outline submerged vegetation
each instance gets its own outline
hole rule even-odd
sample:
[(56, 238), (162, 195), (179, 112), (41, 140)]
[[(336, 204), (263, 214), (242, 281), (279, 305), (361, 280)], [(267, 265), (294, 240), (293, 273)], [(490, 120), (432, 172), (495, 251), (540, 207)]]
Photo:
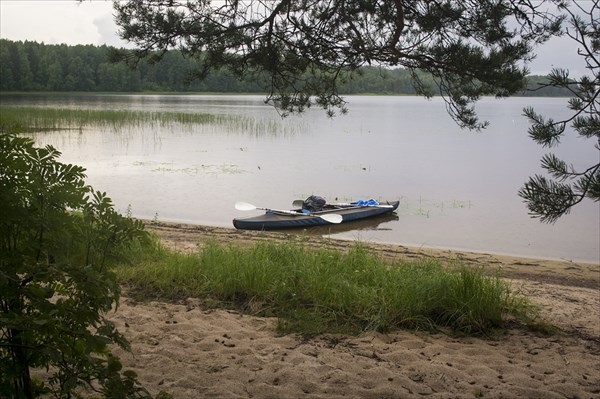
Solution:
[(278, 328), (283, 331), (310, 334), (329, 332), (356, 333), (367, 331), (386, 331), (401, 328), (434, 330), (444, 328), (467, 334), (487, 334), (504, 325), (508, 319), (515, 319), (527, 324), (535, 322), (538, 310), (531, 302), (498, 276), (489, 276), (480, 268), (467, 267), (459, 264), (445, 267), (438, 262), (429, 260), (410, 263), (388, 263), (358, 243), (348, 252), (319, 248), (308, 248), (301, 242), (283, 243), (263, 242), (250, 247), (208, 242), (195, 254), (176, 253), (166, 250), (156, 243), (153, 251), (141, 250), (135, 257), (135, 264), (120, 266), (117, 270), (118, 279), (137, 297), (178, 300), (190, 297), (200, 298), (206, 305), (234, 307), (255, 315), (279, 317)]

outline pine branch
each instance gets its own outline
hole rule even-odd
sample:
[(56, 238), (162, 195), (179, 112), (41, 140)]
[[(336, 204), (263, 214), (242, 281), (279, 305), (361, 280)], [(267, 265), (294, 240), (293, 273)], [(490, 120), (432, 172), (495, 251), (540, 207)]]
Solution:
[(524, 199), (529, 210), (529, 214), (534, 218), (539, 218), (541, 222), (553, 223), (562, 216), (569, 213), (571, 208), (583, 199), (577, 197), (568, 184), (558, 183), (540, 175), (534, 175), (520, 190), (518, 195)]

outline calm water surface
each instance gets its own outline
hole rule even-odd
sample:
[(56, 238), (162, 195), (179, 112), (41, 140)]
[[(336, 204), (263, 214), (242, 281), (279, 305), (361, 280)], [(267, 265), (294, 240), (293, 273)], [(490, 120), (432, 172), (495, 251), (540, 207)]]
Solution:
[[(542, 172), (538, 161), (547, 150), (536, 145), (527, 135), (528, 121), (521, 115), (523, 107), (531, 105), (544, 114), (557, 118), (567, 114), (566, 99), (482, 99), (477, 108), (481, 117), (492, 124), (484, 132), (461, 131), (448, 116), (440, 98), (430, 101), (417, 97), (348, 97), (350, 114), (329, 120), (321, 110), (314, 109), (299, 117), (293, 116), (282, 120), (273, 108), (264, 104), (262, 96), (224, 96), (90, 95), (34, 96), (2, 96), (2, 105), (15, 105), (225, 114), (239, 116), (239, 120), (224, 124), (193, 126), (176, 124), (100, 129), (67, 130), (34, 135), (38, 144), (53, 144), (63, 152), (63, 161), (87, 167), (88, 183), (98, 190), (107, 191), (122, 213), (129, 207), (134, 216), (229, 227), (233, 217), (252, 216), (258, 212), (241, 212), (234, 209), (235, 201), (251, 202), (257, 206), (288, 209), (294, 199), (302, 199), (312, 194), (324, 196), (331, 202), (373, 198), (380, 200), (402, 200), (397, 215), (365, 223), (310, 231), (339, 238), (579, 261), (600, 263), (600, 210), (597, 203), (586, 201), (552, 226), (530, 218), (517, 192), (530, 175)], [(554, 151), (577, 168), (597, 162), (598, 152), (587, 142), (570, 136)]]

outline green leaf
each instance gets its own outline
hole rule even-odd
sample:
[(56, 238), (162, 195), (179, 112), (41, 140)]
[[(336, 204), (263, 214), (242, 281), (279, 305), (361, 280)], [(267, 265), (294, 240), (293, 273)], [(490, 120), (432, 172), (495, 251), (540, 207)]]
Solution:
[(45, 287), (41, 287), (37, 285), (28, 285), (28, 290), (32, 297), (35, 297), (41, 299), (47, 299), (51, 298), (54, 294), (54, 290)]

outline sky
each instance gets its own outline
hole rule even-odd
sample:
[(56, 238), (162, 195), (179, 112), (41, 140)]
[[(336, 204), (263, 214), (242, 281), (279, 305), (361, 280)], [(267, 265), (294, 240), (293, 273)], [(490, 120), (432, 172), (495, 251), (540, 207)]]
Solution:
[[(0, 38), (8, 39), (16, 41), (35, 41), (47, 44), (64, 44), (72, 45), (81, 44), (106, 45), (118, 47), (132, 47), (118, 37), (118, 30), (113, 18), (112, 0), (86, 0), (81, 3), (74, 0), (0, 0)], [(558, 38), (553, 40), (540, 49), (536, 50), (537, 58), (529, 67), (532, 74), (547, 74), (552, 68), (557, 67), (569, 69), (573, 78), (586, 73), (582, 57), (577, 55), (577, 44), (568, 38)]]

